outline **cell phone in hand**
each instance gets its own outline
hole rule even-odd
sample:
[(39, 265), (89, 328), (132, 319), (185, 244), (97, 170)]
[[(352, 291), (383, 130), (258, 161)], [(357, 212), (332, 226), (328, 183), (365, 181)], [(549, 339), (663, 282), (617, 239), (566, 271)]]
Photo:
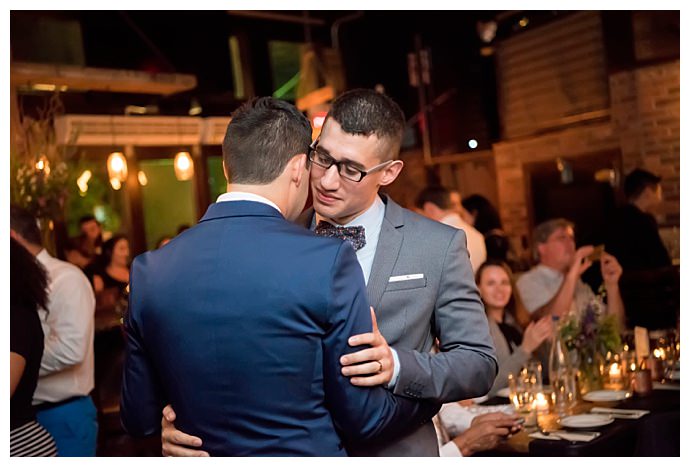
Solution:
[(602, 244), (594, 247), (594, 251), (587, 257), (589, 261), (593, 262), (598, 261), (601, 259), (602, 254), (604, 251), (604, 245)]

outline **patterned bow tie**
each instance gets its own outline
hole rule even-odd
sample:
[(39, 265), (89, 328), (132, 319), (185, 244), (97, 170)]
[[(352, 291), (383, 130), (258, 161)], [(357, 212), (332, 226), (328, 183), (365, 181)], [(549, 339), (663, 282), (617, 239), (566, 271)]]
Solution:
[(349, 241), (356, 251), (365, 246), (366, 242), (364, 227), (360, 226), (345, 227), (337, 226), (325, 221), (320, 221), (315, 230), (316, 235), (327, 237), (334, 237)]

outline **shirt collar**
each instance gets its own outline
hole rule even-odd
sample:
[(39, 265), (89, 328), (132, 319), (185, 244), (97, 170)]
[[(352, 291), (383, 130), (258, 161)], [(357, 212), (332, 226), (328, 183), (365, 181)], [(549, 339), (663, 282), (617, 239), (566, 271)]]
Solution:
[(557, 270), (540, 263), (540, 264), (537, 265), (537, 268), (541, 269), (542, 273), (543, 274), (552, 279), (559, 279), (563, 277), (563, 273)]
[(53, 257), (48, 253), (46, 249), (44, 247), (36, 256), (37, 260), (38, 260), (41, 262), (43, 262), (49, 259)]
[(282, 212), (276, 204), (270, 200), (262, 196), (256, 194), (244, 192), (236, 191), (231, 192), (227, 192), (222, 194), (217, 198), (216, 202), (241, 201), (250, 201), (262, 203), (270, 206), (274, 208), (282, 214)]
[[(371, 206), (364, 212), (343, 226), (345, 227), (358, 226), (364, 226), (365, 231), (373, 229), (376, 225), (381, 223), (385, 213), (385, 205), (379, 196), (377, 195)], [(325, 218), (317, 213), (315, 213), (315, 224), (323, 220), (330, 222), (335, 223)]]

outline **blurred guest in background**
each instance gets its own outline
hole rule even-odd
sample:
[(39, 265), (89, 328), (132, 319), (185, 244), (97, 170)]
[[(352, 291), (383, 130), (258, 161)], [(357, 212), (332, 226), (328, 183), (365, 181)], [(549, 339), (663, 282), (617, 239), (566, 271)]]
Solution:
[(450, 210), (459, 214), (462, 219), (469, 224), (474, 224), (471, 216), (463, 206), (463, 199), (461, 194), (459, 190), (455, 189), (451, 189), (449, 192)]
[(471, 224), (484, 236), (488, 259), (494, 259), (508, 262), (510, 243), (503, 229), (499, 214), (496, 209), (487, 198), (478, 194), (474, 194), (462, 200), (462, 205), (469, 216)]
[(161, 237), (157, 242), (156, 245), (156, 249), (160, 248), (165, 245), (171, 241), (171, 237), (170, 237), (166, 235), (166, 236)]
[(122, 330), (122, 320), (128, 306), (128, 294), (130, 255), (129, 243), (125, 235), (117, 234), (102, 244), (102, 253), (94, 264), (93, 282), (96, 298), (96, 333), (94, 346), (95, 356), (95, 393), (99, 409), (108, 413), (115, 412), (119, 407), (119, 396), (122, 382), (125, 342)]
[(94, 269), (93, 280), (93, 286), (96, 293), (100, 293), (107, 289), (117, 289), (121, 294), (125, 293), (129, 280), (130, 251), (129, 244), (127, 237), (121, 234), (114, 236), (104, 243), (102, 247), (102, 252)]
[(430, 186), (423, 189), (418, 195), (415, 203), (420, 213), (429, 218), (464, 231), (467, 238), (467, 246), (473, 271), (475, 273), (477, 269), (486, 259), (487, 255), (485, 241), (483, 236), (480, 232), (467, 222), (456, 212), (451, 209), (450, 198), (450, 194), (448, 190), (441, 186)]
[(95, 217), (91, 215), (81, 217), (79, 221), (80, 233), (79, 237), (71, 241), (71, 247), (67, 252), (67, 260), (81, 268), (83, 270), (87, 270), (89, 266), (101, 252), (101, 246), (103, 242), (102, 231), (101, 225)]
[(11, 393), (10, 456), (57, 456), (57, 448), (51, 435), (36, 421), (35, 412), (32, 406), (32, 399), (37, 383), (44, 344), (44, 337), (38, 312), (39, 308), (46, 309), (48, 301), (47, 291), (48, 281), (46, 272), (33, 255), (15, 240), (10, 237), (10, 279), (11, 283), (10, 306), (11, 317), (10, 322), (10, 371)]
[(607, 251), (615, 255), (625, 269), (638, 270), (671, 266), (671, 260), (659, 234), (658, 226), (654, 214), (662, 202), (661, 178), (645, 170), (635, 169), (625, 178), (624, 189), (627, 203), (618, 210), (610, 225), (606, 246)]
[(625, 271), (621, 280), (621, 292), (625, 302), (629, 328), (637, 325), (653, 329), (674, 328), (679, 310), (680, 271), (673, 266), (668, 253), (660, 237), (657, 222), (654, 216), (662, 202), (661, 177), (642, 169), (636, 169), (629, 173), (624, 182), (624, 190), (627, 201), (625, 205), (619, 208), (608, 226), (605, 244), (606, 250), (617, 257)]
[(606, 288), (607, 312), (616, 315), (623, 326), (625, 322), (625, 313), (618, 283), (623, 270), (615, 257), (601, 250), (599, 258), (590, 256), (596, 252), (591, 244), (576, 249), (573, 223), (565, 219), (560, 218), (549, 220), (538, 225), (534, 231), (534, 247), (538, 256), (539, 263), (519, 278), (516, 284), (521, 299), (534, 321), (547, 315), (562, 317), (571, 312), (580, 313), (595, 297), (593, 290), (581, 280), (581, 275), (596, 261), (600, 261), (603, 280)]
[(475, 276), (488, 318), (489, 326), (499, 364), (499, 371), (489, 395), (491, 397), (500, 389), (508, 386), (508, 377), (510, 373), (517, 374), (532, 356), (534, 351), (543, 343), (549, 340), (553, 334), (553, 328), (550, 316), (545, 316), (535, 321), (528, 322), (523, 334), (516, 315), (521, 313), (526, 314), (517, 296), (513, 292), (513, 283), (511, 270), (506, 263), (494, 260), (489, 260), (481, 265)]
[(47, 308), (38, 310), (44, 335), (44, 348), (37, 387), (34, 393), (33, 403), (37, 413), (37, 419), (55, 439), (59, 456), (94, 456), (96, 452), (96, 440), (98, 428), (95, 406), (90, 396), (94, 386), (94, 317), (95, 301), (93, 291), (85, 275), (76, 266), (52, 257), (41, 245), (41, 235), (34, 217), (24, 209), (12, 206), (10, 222), (11, 236), (36, 257), (49, 274), (49, 298)]

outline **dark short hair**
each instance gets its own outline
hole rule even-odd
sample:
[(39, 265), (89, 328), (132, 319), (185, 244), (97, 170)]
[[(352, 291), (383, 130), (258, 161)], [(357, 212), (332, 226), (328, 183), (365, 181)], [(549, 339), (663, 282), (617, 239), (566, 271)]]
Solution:
[(11, 205), (10, 214), (10, 227), (20, 235), (27, 241), (36, 245), (42, 245), (42, 239), (40, 230), (36, 219), (30, 212), (25, 209), (15, 205)]
[(343, 93), (334, 100), (327, 116), (326, 121), (331, 118), (337, 122), (345, 133), (356, 135), (369, 136), (373, 134), (380, 139), (387, 139), (391, 143), (386, 152), (383, 156), (388, 160), (393, 159), (399, 152), (405, 126), (405, 116), (400, 107), (388, 96), (370, 89), (355, 89)]
[(415, 203), (417, 208), (422, 209), (425, 203), (429, 202), (434, 204), (442, 210), (446, 210), (450, 208), (450, 191), (441, 186), (429, 186), (422, 189), (417, 196)]
[(641, 169), (635, 169), (626, 176), (624, 184), (624, 192), (627, 199), (634, 200), (638, 198), (647, 187), (654, 187), (660, 183), (661, 179), (660, 177), (648, 171)]
[(265, 185), (275, 180), (282, 172), (290, 159), (298, 154), (307, 153), (311, 140), (311, 127), (307, 118), (291, 104), (271, 97), (259, 97), (246, 102), (233, 113), (224, 138), (222, 149), (224, 162), (230, 177), (228, 181), (232, 183)]
[(85, 215), (81, 217), (78, 222), (79, 226), (80, 226), (87, 222), (94, 221), (98, 224), (100, 225), (100, 222), (92, 215)]

